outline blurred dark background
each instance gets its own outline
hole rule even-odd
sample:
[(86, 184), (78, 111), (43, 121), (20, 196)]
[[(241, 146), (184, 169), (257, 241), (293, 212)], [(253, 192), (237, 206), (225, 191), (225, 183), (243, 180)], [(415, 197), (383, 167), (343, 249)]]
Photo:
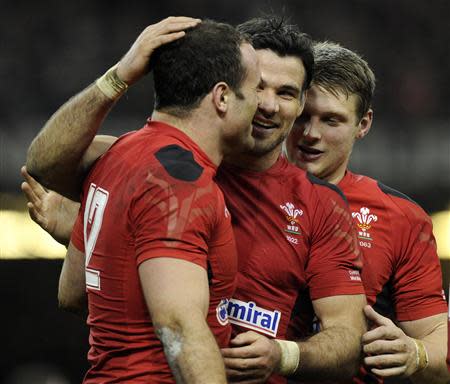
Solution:
[[(184, 15), (221, 20), (237, 24), (249, 18), (269, 13), (284, 14), (315, 39), (336, 41), (362, 54), (373, 68), (378, 80), (374, 104), (375, 119), (370, 136), (356, 147), (352, 167), (355, 172), (363, 172), (409, 195), (431, 213), (449, 208), (450, 198), (450, 3), (446, 0), (370, 0), (236, 1), (176, 0), (158, 1), (95, 1), (81, 0), (70, 2), (45, 0), (38, 2), (18, 1), (1, 1), (0, 16), (0, 68), (2, 89), (0, 93), (0, 181), (2, 193), (19, 194), (20, 177), (18, 168), (24, 163), (27, 146), (48, 118), (63, 102), (90, 83), (118, 60), (144, 27), (170, 15)], [(3, 306), (0, 328), (5, 342), (0, 363), (0, 383), (37, 382), (39, 369), (53, 371), (54, 383), (78, 383), (86, 367), (87, 333), (82, 321), (56, 310), (56, 290), (61, 260), (5, 261), (0, 262), (0, 283)], [(102, 133), (117, 135), (142, 126), (153, 108), (151, 77), (132, 88), (120, 101), (105, 124)], [(25, 363), (19, 372), (34, 372), (35, 380), (30, 381), (11, 369)], [(27, 365), (38, 362), (45, 366)]]

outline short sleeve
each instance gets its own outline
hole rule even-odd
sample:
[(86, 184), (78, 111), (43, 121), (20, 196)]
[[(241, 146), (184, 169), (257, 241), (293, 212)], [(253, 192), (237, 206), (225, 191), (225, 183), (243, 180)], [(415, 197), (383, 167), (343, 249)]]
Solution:
[(214, 193), (216, 190), (213, 186), (211, 181), (205, 186), (179, 181), (166, 182), (163, 178), (151, 184), (147, 184), (133, 199), (129, 220), (134, 234), (136, 261), (137, 265), (151, 258), (168, 257), (186, 260), (207, 268), (208, 244), (216, 216), (216, 210), (217, 200)]
[(312, 226), (313, 232), (309, 263), (306, 269), (311, 298), (314, 300), (319, 298), (340, 295), (365, 294), (360, 275), (361, 266), (360, 251), (357, 245), (355, 233), (350, 213), (347, 204), (338, 193), (326, 187), (321, 186), (317, 208), (314, 214)]
[(398, 321), (410, 321), (446, 312), (446, 303), (442, 293), (442, 273), (436, 247), (436, 243), (432, 231), (431, 219), (423, 212), (421, 217), (416, 216), (400, 226), (402, 232), (398, 238), (397, 250), (400, 254), (393, 278), (394, 301)]

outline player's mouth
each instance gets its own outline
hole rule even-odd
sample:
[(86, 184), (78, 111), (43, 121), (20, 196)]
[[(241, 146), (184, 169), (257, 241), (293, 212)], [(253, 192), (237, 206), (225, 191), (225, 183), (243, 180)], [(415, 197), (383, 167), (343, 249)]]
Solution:
[(273, 130), (278, 128), (279, 126), (280, 125), (270, 120), (266, 119), (262, 117), (255, 117), (252, 122), (253, 132), (253, 136), (265, 136), (271, 133), (272, 131)]
[(316, 160), (319, 159), (324, 152), (315, 148), (306, 145), (300, 144), (297, 146), (298, 150), (298, 155), (301, 159), (302, 161), (311, 162)]

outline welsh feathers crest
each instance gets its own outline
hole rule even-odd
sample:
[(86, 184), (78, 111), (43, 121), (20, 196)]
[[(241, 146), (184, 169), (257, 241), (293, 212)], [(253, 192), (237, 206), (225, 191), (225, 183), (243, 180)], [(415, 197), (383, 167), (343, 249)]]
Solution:
[(376, 215), (372, 214), (370, 214), (370, 210), (366, 207), (362, 207), (359, 212), (352, 212), (352, 217), (354, 218), (358, 221), (357, 225), (361, 230), (366, 231), (371, 228), (371, 224), (372, 222), (376, 222), (378, 219)]
[(289, 203), (291, 202), (286, 202), (285, 205), (280, 205), (280, 208), (286, 212), (286, 217), (291, 223), (293, 225), (296, 223), (298, 223), (297, 218), (298, 217), (302, 215), (303, 215), (303, 211), (300, 209), (296, 209), (294, 205), (295, 204)]

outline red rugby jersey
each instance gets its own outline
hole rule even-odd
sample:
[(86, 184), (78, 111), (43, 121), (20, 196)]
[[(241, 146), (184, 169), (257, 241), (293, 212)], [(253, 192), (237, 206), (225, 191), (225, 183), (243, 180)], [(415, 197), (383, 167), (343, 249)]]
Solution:
[(74, 245), (86, 254), (86, 278), (89, 310), (88, 323), (90, 327), (90, 349), (88, 357), (91, 366), (85, 377), (84, 383), (165, 383), (174, 382), (160, 342), (155, 335), (139, 281), (138, 265), (151, 258), (168, 257), (183, 259), (199, 265), (208, 270), (210, 286), (210, 304), (207, 320), (221, 348), (228, 345), (231, 329), (226, 317), (226, 301), (234, 292), (237, 261), (230, 216), (226, 208), (222, 193), (213, 181), (216, 167), (192, 140), (178, 129), (159, 122), (149, 122), (142, 130), (122, 136), (96, 164), (84, 183), (82, 205), (72, 238)]
[(349, 201), (352, 216), (357, 227), (358, 241), (364, 257), (363, 280), (369, 302), (380, 313), (400, 321), (411, 321), (446, 312), (447, 308), (442, 287), (442, 273), (437, 253), (436, 244), (432, 231), (432, 221), (422, 208), (405, 195), (369, 177), (354, 174), (348, 171), (339, 185)]
[[(294, 313), (305, 310), (300, 301), (303, 293), (309, 291), (313, 299), (344, 294), (363, 294), (364, 290), (359, 275), (360, 262), (351, 217), (346, 203), (338, 188), (322, 181), (290, 164), (281, 157), (271, 168), (264, 172), (252, 172), (222, 163), (217, 175), (217, 181), (224, 193), (226, 202), (231, 214), (238, 252), (238, 275), (236, 291), (228, 307), (228, 316), (235, 332), (254, 330), (270, 337), (285, 339), (289, 320)], [(286, 378), (272, 377), (271, 382), (285, 382)]]
[[(422, 208), (405, 195), (373, 179), (348, 172), (338, 185), (347, 197), (357, 229), (358, 241), (364, 257), (363, 280), (369, 304), (373, 305), (377, 312), (396, 321), (411, 321), (446, 312), (447, 308), (442, 288), (442, 274), (432, 231), (432, 221)], [(373, 383), (375, 379), (363, 374), (355, 382)]]
[[(338, 185), (347, 198), (357, 231), (358, 242), (363, 255), (364, 266), (362, 272), (362, 276), (368, 302), (380, 313), (396, 321), (411, 321), (446, 312), (446, 304), (442, 289), (442, 276), (434, 238), (432, 232), (432, 224), (430, 218), (418, 205), (405, 195), (373, 179), (348, 172)], [(291, 322), (289, 332), (291, 339), (304, 337), (315, 331), (311, 326), (311, 315), (302, 314)], [(354, 379), (354, 383), (382, 383), (383, 380), (369, 373), (362, 367), (360, 375)]]

